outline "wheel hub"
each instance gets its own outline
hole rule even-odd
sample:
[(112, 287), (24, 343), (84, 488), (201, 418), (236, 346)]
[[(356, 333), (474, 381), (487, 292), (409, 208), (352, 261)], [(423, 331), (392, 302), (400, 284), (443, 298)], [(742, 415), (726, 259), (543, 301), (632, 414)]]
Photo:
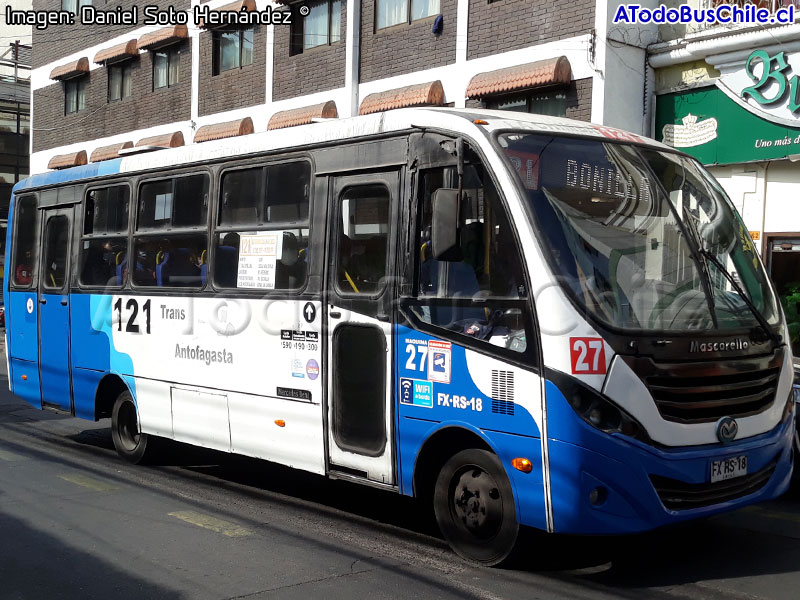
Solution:
[(454, 511), (457, 518), (466, 528), (472, 534), (482, 538), (490, 538), (498, 532), (502, 519), (502, 504), (496, 482), (489, 474), (477, 467), (471, 467), (461, 473), (460, 477), (454, 478), (456, 482), (452, 498)]

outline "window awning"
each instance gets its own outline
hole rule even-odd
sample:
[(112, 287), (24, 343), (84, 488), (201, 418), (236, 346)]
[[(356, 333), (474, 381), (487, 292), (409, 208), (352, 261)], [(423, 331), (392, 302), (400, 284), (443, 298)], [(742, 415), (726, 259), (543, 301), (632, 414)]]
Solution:
[(153, 50), (188, 38), (188, 29), (186, 25), (181, 24), (163, 28), (141, 36), (138, 41), (138, 48), (142, 50)]
[(184, 138), (181, 131), (174, 132), (142, 138), (136, 143), (136, 147), (151, 146), (166, 148), (170, 148), (179, 147), (184, 145)]
[(76, 77), (85, 74), (89, 72), (89, 62), (88, 57), (82, 57), (74, 61), (55, 67), (50, 74), (50, 78), (54, 80), (64, 80)]
[(364, 115), (377, 112), (405, 107), (420, 106), (440, 106), (444, 104), (444, 93), (441, 81), (437, 80), (432, 82), (408, 86), (371, 94), (365, 97), (360, 106), (359, 114)]
[[(255, 0), (237, 0), (237, 1), (218, 7), (215, 9), (211, 9), (211, 12), (239, 12), (244, 11), (249, 12), (257, 10)], [(216, 25), (212, 25), (206, 24), (202, 18), (198, 24), (198, 26), (204, 30), (212, 27), (216, 27)]]
[(98, 51), (94, 58), (95, 64), (104, 64), (118, 61), (138, 56), (138, 47), (136, 39), (131, 39), (126, 42)]
[(119, 157), (119, 151), (123, 149), (132, 148), (134, 144), (130, 141), (110, 145), (96, 148), (90, 155), (90, 162), (94, 163), (114, 159)]
[(76, 166), (87, 165), (87, 154), (85, 150), (82, 150), (77, 152), (66, 154), (53, 156), (48, 163), (48, 169), (64, 169)]
[(566, 56), (553, 58), (482, 73), (475, 75), (467, 86), (466, 93), (466, 98), (478, 98), (526, 89), (562, 84), (567, 86), (571, 80), (571, 66)]
[(251, 134), (254, 132), (253, 122), (250, 117), (237, 120), (213, 124), (202, 126), (198, 129), (194, 137), (194, 143), (200, 143), (208, 141)]
[(336, 105), (334, 101), (328, 101), (323, 103), (284, 111), (280, 111), (273, 114), (268, 123), (267, 130), (273, 130), (312, 123), (314, 118), (338, 118), (338, 113)]

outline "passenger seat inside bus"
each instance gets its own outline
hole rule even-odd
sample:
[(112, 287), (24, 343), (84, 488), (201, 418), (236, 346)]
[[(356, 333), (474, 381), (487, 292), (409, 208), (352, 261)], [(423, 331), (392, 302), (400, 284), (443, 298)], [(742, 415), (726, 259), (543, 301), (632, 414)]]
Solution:
[(159, 286), (198, 287), (201, 285), (201, 268), (195, 263), (193, 259), (196, 255), (193, 251), (188, 248), (178, 248), (164, 253), (164, 259), (157, 267), (157, 281)]
[(165, 270), (169, 262), (170, 252), (159, 251), (156, 256), (156, 278), (157, 286), (162, 286), (169, 285), (169, 278), (168, 274)]
[[(232, 288), (237, 286), (238, 260), (238, 234), (236, 240), (237, 246), (229, 245), (218, 245), (215, 255), (215, 281), (220, 287)], [(223, 239), (224, 243), (230, 244), (233, 240), (229, 239), (230, 234)]]
[(124, 282), (124, 276), (127, 268), (128, 260), (127, 252), (121, 251), (116, 254), (115, 261), (116, 265), (115, 267), (116, 285), (121, 286)]
[(281, 257), (276, 264), (276, 274), (275, 289), (296, 289), (305, 279), (307, 266), (303, 256), (300, 253), (305, 254), (304, 249), (300, 249), (297, 237), (294, 233), (286, 231), (283, 233)]

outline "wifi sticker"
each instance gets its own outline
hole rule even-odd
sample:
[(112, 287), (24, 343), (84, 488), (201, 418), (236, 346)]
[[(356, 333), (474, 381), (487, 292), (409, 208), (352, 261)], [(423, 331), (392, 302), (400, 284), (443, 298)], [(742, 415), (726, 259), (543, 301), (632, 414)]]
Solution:
[(400, 378), (400, 403), (403, 404), (429, 408), (433, 407), (433, 387), (432, 382), (407, 378)]

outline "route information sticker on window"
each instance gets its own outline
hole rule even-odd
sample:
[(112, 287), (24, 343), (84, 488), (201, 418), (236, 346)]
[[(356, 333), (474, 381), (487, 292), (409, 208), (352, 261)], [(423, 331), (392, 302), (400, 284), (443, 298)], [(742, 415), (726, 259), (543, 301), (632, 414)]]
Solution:
[(240, 234), (240, 243), (237, 278), (237, 288), (274, 289), (276, 284), (276, 267), (278, 258), (282, 252), (283, 231), (272, 231), (270, 232), (244, 233)]

